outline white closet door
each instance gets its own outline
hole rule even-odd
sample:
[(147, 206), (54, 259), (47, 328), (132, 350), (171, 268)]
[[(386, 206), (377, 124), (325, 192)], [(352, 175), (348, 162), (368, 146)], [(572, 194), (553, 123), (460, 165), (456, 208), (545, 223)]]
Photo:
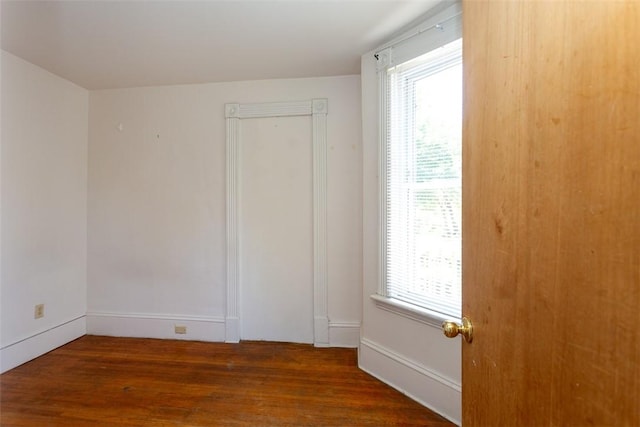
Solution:
[(240, 148), (240, 218), (239, 223), (240, 257), (241, 339), (313, 343), (313, 224), (312, 149), (312, 118), (307, 116), (249, 119), (243, 120)]

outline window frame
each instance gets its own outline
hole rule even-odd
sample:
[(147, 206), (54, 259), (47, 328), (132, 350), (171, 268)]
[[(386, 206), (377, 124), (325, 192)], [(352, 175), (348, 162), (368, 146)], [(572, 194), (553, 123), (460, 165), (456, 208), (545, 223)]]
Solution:
[(460, 321), (455, 316), (451, 316), (388, 296), (386, 280), (387, 276), (387, 185), (388, 181), (387, 172), (387, 145), (389, 104), (387, 97), (389, 81), (387, 70), (397, 65), (418, 57), (437, 48), (462, 37), (461, 8), (460, 3), (456, 3), (428, 18), (410, 35), (384, 46), (375, 53), (378, 82), (378, 105), (379, 109), (378, 120), (378, 160), (379, 191), (378, 204), (379, 231), (378, 236), (378, 291), (370, 297), (377, 307), (387, 311), (440, 329), (442, 322), (449, 320)]

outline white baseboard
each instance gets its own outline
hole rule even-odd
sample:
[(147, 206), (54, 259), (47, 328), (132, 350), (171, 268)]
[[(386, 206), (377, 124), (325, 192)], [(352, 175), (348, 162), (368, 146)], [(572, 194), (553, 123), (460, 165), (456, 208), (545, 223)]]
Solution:
[[(128, 313), (88, 312), (86, 316), (86, 333), (92, 335), (170, 339), (176, 339), (221, 342), (239, 342), (239, 329), (237, 319), (220, 317), (205, 317)], [(329, 347), (342, 347), (357, 348), (360, 340), (360, 324), (356, 322), (331, 322), (329, 326)], [(187, 327), (187, 334), (175, 334), (175, 325)]]
[(461, 385), (433, 371), (426, 367), (408, 359), (388, 348), (364, 338), (360, 342), (358, 362), (361, 369), (384, 382), (458, 425), (461, 425)]
[[(154, 338), (163, 339), (173, 339), (216, 342), (225, 342), (225, 318), (219, 317), (144, 314), (134, 313), (123, 313), (89, 312), (86, 317), (87, 321), (87, 334), (123, 337)], [(175, 326), (186, 326), (186, 334), (175, 334)]]
[(357, 348), (360, 341), (360, 322), (329, 322), (329, 347), (336, 347)]
[(0, 351), (0, 373), (3, 373), (20, 365), (36, 358), (52, 350), (70, 342), (86, 334), (86, 327), (85, 316), (80, 316), (76, 318), (26, 338), (5, 346)]

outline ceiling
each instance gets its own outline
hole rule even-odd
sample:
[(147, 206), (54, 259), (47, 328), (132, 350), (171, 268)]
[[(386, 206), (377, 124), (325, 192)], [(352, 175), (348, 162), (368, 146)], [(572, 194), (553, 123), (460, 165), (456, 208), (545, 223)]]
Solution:
[(27, 1), (1, 0), (1, 44), (3, 49), (89, 90), (158, 85), (360, 74), (360, 55), (381, 44), (418, 19), (440, 1), (434, 0), (324, 0), (128, 1)]

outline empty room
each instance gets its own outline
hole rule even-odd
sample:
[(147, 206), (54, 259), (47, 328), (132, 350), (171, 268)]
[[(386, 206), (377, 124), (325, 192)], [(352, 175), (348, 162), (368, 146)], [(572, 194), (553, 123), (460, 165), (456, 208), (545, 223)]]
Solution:
[(1, 0), (0, 303), (0, 425), (5, 426), (538, 426), (640, 426), (640, 310), (640, 45), (640, 3), (633, 0), (607, 1), (276, 0), (62, 1)]

